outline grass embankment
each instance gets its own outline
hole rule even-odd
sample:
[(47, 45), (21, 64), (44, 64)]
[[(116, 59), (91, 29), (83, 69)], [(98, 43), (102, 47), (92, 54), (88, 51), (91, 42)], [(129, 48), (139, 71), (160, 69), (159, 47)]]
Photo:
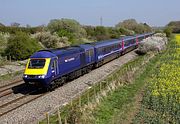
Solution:
[(155, 68), (156, 62), (157, 62), (160, 55), (158, 55), (155, 57), (146, 64), (143, 67), (142, 65), (143, 70), (141, 69), (142, 70), (137, 72), (140, 74), (133, 78), (135, 78), (136, 79), (132, 81), (131, 84), (125, 85), (124, 86), (119, 88), (116, 90), (103, 101), (93, 113), (95, 115), (93, 115), (95, 119), (95, 123), (101, 124), (105, 124), (114, 123), (112, 124), (128, 123), (132, 121), (130, 120), (129, 120), (133, 114), (136, 108), (134, 107), (134, 103), (136, 100), (136, 96), (141, 92), (145, 85), (147, 80), (151, 75), (153, 72), (153, 68)]
[(170, 123), (174, 124), (176, 123), (180, 123), (180, 60), (180, 35), (176, 35), (174, 39), (173, 38), (169, 44), (167, 52), (160, 57), (158, 63), (158, 67), (156, 68), (155, 69), (151, 79), (148, 80), (148, 86), (146, 87), (146, 91), (144, 96), (143, 99), (140, 111), (135, 118), (133, 122), (138, 124), (141, 123), (156, 123), (161, 124)]
[[(78, 98), (75, 100), (70, 104), (61, 109), (61, 118), (63, 122), (65, 117), (69, 123), (107, 123), (112, 121), (112, 117), (118, 113), (116, 112), (119, 112), (123, 110), (125, 105), (133, 101), (136, 94), (141, 88), (145, 84), (141, 81), (140, 83), (138, 80), (143, 80), (142, 78), (144, 78), (148, 74), (150, 69), (153, 64), (153, 61), (151, 67), (149, 64), (145, 65), (149, 62), (149, 58), (153, 56), (150, 54), (151, 55), (140, 56), (136, 59), (130, 62), (129, 62), (110, 75), (104, 80), (91, 87), (90, 89), (81, 95), (80, 99)], [(50, 117), (50, 122), (53, 123), (57, 123), (58, 119), (58, 117), (59, 116), (55, 115)], [(145, 72), (143, 77), (142, 75), (140, 79), (136, 79), (135, 83), (131, 83), (133, 82), (135, 77), (139, 76), (141, 73), (139, 72)], [(46, 123), (46, 120), (45, 120), (40, 123)]]

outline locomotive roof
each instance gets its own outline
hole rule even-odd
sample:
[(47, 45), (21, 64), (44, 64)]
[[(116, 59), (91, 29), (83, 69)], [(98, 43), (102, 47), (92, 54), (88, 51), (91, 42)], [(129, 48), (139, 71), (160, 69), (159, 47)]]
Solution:
[(69, 47), (66, 47), (54, 49), (45, 50), (41, 50), (33, 54), (30, 58), (49, 58), (56, 57), (62, 55), (60, 56), (67, 55), (71, 55), (72, 53), (76, 53), (84, 51), (83, 50), (83, 48), (81, 48), (78, 46), (73, 46)]
[(47, 50), (43, 50), (36, 52), (29, 58), (49, 58), (56, 57), (56, 55), (52, 53)]
[(85, 51), (91, 49), (93, 49), (93, 47), (92, 43), (88, 43), (84, 44), (78, 45), (85, 50)]

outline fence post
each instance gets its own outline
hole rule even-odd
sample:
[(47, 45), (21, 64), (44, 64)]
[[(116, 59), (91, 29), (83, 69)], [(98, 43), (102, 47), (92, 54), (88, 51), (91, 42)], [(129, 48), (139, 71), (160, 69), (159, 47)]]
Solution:
[(49, 124), (49, 113), (47, 111), (46, 114), (47, 124)]
[(5, 56), (5, 61), (7, 61), (7, 56)]
[(100, 80), (100, 92), (101, 94), (102, 86), (102, 82)]
[(11, 63), (11, 56), (9, 56), (9, 59)]
[(64, 123), (65, 124), (67, 124), (67, 120), (65, 116)]
[(95, 86), (93, 86), (94, 88), (94, 100), (96, 100), (96, 93)]
[(81, 96), (79, 96), (79, 106), (81, 109)]
[(59, 107), (58, 108), (57, 112), (58, 116), (58, 120), (59, 124), (62, 124), (62, 122), (60, 114)]
[(88, 92), (87, 96), (88, 102), (88, 106), (89, 104), (89, 90), (86, 92)]
[(70, 101), (71, 107), (73, 106), (73, 102), (71, 98), (71, 103)]

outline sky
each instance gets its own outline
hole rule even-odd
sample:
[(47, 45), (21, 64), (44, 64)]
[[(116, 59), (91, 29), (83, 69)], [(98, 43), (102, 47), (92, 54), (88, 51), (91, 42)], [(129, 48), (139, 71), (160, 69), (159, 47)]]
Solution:
[(0, 0), (0, 23), (7, 25), (9, 25), (14, 22), (17, 22), (24, 26), (27, 24), (34, 26), (42, 25), (45, 24), (46, 26), (51, 19), (59, 19), (64, 18), (75, 19), (83, 25), (100, 25), (100, 19), (102, 16), (102, 26), (113, 26), (122, 21), (126, 19), (135, 19), (139, 22), (146, 23), (152, 26), (164, 26), (171, 21), (180, 20), (180, 0)]

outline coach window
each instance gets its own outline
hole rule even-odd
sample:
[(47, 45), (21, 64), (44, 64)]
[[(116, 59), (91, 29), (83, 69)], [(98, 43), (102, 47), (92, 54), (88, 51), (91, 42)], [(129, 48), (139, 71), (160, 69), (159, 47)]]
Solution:
[(134, 44), (136, 40), (134, 38), (132, 41), (132, 44)]
[(106, 54), (108, 51), (108, 47), (105, 47), (104, 50)]
[(93, 56), (93, 50), (91, 48), (90, 52), (90, 56)]
[(103, 51), (104, 54), (105, 52), (106, 54), (107, 50), (104, 46)]
[(134, 45), (136, 43), (136, 39), (134, 39), (133, 42)]
[(122, 48), (122, 42), (118, 44), (118, 48)]
[(87, 50), (85, 53), (86, 57), (87, 56), (89, 55), (89, 51)]
[(128, 46), (128, 41), (126, 41), (125, 44), (125, 46)]
[(134, 42), (133, 38), (131, 41), (131, 44), (135, 43)]
[(122, 46), (121, 45), (122, 43), (118, 44), (117, 43), (117, 48), (121, 48)]

